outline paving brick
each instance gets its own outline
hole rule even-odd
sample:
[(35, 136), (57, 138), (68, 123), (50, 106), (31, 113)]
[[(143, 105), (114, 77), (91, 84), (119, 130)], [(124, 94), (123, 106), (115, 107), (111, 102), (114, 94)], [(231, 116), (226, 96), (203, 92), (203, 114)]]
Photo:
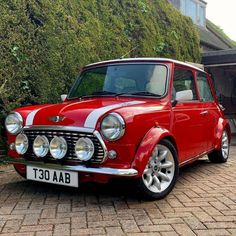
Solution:
[(94, 228), (105, 227), (114, 226), (118, 226), (120, 225), (118, 220), (109, 220), (105, 221), (100, 221), (88, 222), (88, 228)]
[(167, 232), (161, 232), (161, 235), (164, 236), (178, 236), (178, 234), (174, 231), (169, 231)]
[(193, 215), (197, 217), (201, 222), (213, 222), (216, 221), (212, 218), (214, 217), (212, 217), (204, 211), (200, 211), (198, 212), (193, 212)]
[(65, 212), (70, 212), (71, 210), (71, 204), (58, 204), (58, 209), (56, 210), (60, 213)]
[(152, 222), (149, 217), (145, 214), (146, 215), (139, 215), (134, 217), (135, 219), (135, 221), (138, 226), (143, 225), (152, 225)]
[(16, 205), (14, 209), (28, 209), (31, 202), (32, 201), (19, 201)]
[(29, 232), (44, 231), (51, 231), (53, 229), (53, 225), (36, 225), (34, 226), (23, 226), (20, 228), (20, 232)]
[(207, 207), (203, 206), (205, 207), (201, 207), (205, 212), (211, 216), (218, 216), (223, 215), (220, 211), (215, 208), (211, 206), (205, 206)]
[(230, 208), (228, 207), (224, 204), (223, 203), (218, 201), (213, 201), (215, 202), (210, 202), (211, 205), (215, 208), (220, 211), (224, 210), (228, 210)]
[(106, 234), (109, 235), (121, 236), (125, 234), (124, 233), (121, 227), (106, 227), (105, 230), (106, 230)]
[(153, 219), (152, 221), (154, 224), (158, 224), (162, 225), (167, 224), (177, 224), (184, 223), (184, 221), (180, 218), (165, 218), (163, 219)]
[(229, 232), (224, 229), (210, 229), (206, 230), (195, 230), (196, 235), (201, 236), (223, 236), (232, 235)]
[(53, 235), (53, 231), (37, 231), (35, 235), (36, 236), (52, 236)]
[(61, 235), (65, 236), (69, 235), (68, 236), (70, 235), (70, 224), (58, 224), (56, 225), (55, 225), (53, 233), (54, 236), (61, 236)]
[(72, 217), (71, 220), (72, 221), (71, 224), (71, 228), (87, 228), (87, 224), (86, 215), (83, 216), (85, 217)]
[(236, 215), (232, 216), (216, 216), (212, 217), (216, 220), (214, 221), (221, 222), (236, 222)]
[(25, 232), (23, 233), (2, 233), (1, 236), (34, 236), (34, 232)]
[(123, 235), (126, 236), (161, 236), (161, 234), (157, 232), (148, 232), (142, 233), (144, 232), (141, 232), (137, 233), (130, 233)]
[(5, 224), (2, 231), (4, 233), (10, 233), (8, 234), (18, 232), (21, 226), (22, 221), (20, 220), (7, 220)]
[(33, 214), (29, 215), (26, 215), (23, 221), (22, 225), (37, 225), (39, 221), (40, 215), (41, 214)]
[(47, 219), (51, 218), (55, 218), (56, 214), (56, 209), (51, 208), (47, 209), (49, 208), (45, 209), (43, 209), (41, 216), (41, 218), (47, 218)]
[(195, 235), (195, 233), (191, 230), (190, 226), (189, 228), (186, 224), (172, 224), (172, 226), (179, 235), (183, 235), (186, 236), (184, 235), (192, 236), (190, 235)]
[(104, 234), (106, 233), (104, 228), (98, 228), (94, 229), (90, 228), (88, 229), (72, 229), (71, 231), (71, 235), (76, 235), (74, 236), (83, 235), (91, 235), (96, 233), (97, 234)]
[(228, 229), (228, 231), (229, 231), (231, 235), (236, 235), (236, 228), (232, 228), (234, 229)]
[(125, 233), (135, 233), (140, 232), (140, 231), (135, 221), (133, 220), (120, 220), (120, 223), (122, 228)]
[(173, 228), (169, 225), (151, 225), (149, 226), (140, 226), (140, 230), (143, 232), (158, 232), (169, 231), (173, 231)]
[(236, 228), (236, 223), (230, 222), (214, 222), (216, 223), (211, 222), (213, 223), (205, 223), (206, 227), (209, 229), (225, 229)]
[(184, 218), (184, 220), (189, 227), (193, 230), (200, 229), (206, 229), (205, 225), (196, 217), (194, 216), (190, 216), (192, 217), (188, 217)]

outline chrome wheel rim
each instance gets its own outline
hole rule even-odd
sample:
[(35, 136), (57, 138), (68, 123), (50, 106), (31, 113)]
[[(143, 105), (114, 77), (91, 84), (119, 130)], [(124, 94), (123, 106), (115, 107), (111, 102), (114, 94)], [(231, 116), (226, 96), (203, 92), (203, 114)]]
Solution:
[(229, 150), (229, 141), (228, 136), (226, 131), (224, 131), (222, 135), (221, 148), (222, 155), (224, 159), (227, 159), (228, 158)]
[(168, 188), (172, 181), (174, 177), (175, 169), (175, 163), (174, 158), (171, 152), (166, 146), (158, 144), (154, 149), (148, 163), (145, 168), (142, 178), (145, 185), (149, 190), (155, 193), (159, 193), (164, 191)]

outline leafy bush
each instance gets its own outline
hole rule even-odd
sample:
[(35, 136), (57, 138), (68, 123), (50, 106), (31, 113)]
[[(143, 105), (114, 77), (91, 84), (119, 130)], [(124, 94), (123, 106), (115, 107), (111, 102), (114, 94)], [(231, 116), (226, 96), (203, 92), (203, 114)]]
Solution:
[(1, 43), (0, 58), (0, 119), (5, 116), (7, 112), (17, 106), (36, 103), (56, 102), (61, 93), (67, 92), (78, 73), (80, 67), (88, 63), (108, 59), (118, 58), (125, 54), (132, 57), (142, 56), (165, 57), (198, 62), (200, 57), (199, 46), (199, 38), (190, 18), (184, 17), (166, 0), (79, 0), (60, 0), (56, 1), (44, 0), (1, 0), (0, 5), (0, 39)]

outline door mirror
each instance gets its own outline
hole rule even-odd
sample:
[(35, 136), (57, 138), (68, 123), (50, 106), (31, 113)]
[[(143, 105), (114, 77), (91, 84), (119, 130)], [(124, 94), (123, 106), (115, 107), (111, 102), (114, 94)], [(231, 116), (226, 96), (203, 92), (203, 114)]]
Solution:
[(67, 96), (67, 94), (62, 94), (61, 97), (62, 102), (64, 102), (66, 100)]
[(176, 92), (176, 101), (189, 101), (193, 100), (193, 94), (192, 90), (184, 90), (182, 91)]

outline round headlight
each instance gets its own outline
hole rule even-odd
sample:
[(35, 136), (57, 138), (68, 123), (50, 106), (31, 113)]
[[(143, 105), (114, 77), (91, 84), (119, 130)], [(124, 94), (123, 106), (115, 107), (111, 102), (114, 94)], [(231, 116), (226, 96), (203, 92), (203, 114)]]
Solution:
[(88, 138), (79, 138), (77, 142), (76, 141), (75, 150), (76, 156), (77, 156), (79, 160), (83, 161), (87, 161), (91, 159), (94, 153), (94, 145), (92, 141)]
[(34, 141), (33, 144), (33, 150), (36, 156), (39, 157), (45, 157), (47, 154), (49, 150), (49, 143), (48, 139), (44, 136), (38, 135)]
[(50, 152), (53, 158), (57, 159), (61, 159), (66, 155), (67, 151), (67, 144), (66, 140), (62, 137), (58, 137), (56, 136), (51, 140), (50, 145)]
[(124, 135), (125, 131), (125, 123), (122, 117), (116, 113), (110, 113), (102, 120), (101, 125), (101, 131), (103, 136), (108, 140), (112, 141), (116, 140), (120, 138)]
[(18, 154), (22, 155), (26, 153), (29, 145), (28, 139), (26, 135), (22, 134), (18, 134), (15, 141), (15, 149)]
[(7, 117), (5, 121), (5, 125), (6, 129), (9, 133), (14, 134), (14, 135), (19, 133), (22, 129), (23, 125), (23, 121), (22, 117), (19, 113), (15, 112), (11, 113), (7, 116)]

